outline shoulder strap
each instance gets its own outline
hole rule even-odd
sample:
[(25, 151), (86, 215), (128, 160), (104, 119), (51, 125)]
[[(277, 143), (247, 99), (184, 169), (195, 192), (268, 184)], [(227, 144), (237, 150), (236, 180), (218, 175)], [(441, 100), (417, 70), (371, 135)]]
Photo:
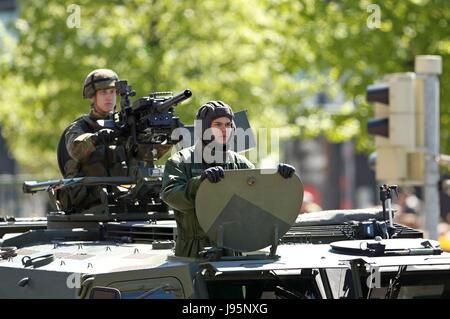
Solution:
[[(66, 134), (70, 126), (70, 124), (63, 132), (60, 137), (57, 147), (57, 159), (59, 168), (62, 175), (65, 176), (65, 172), (64, 168), (67, 161), (71, 159), (71, 158), (67, 151), (66, 146), (65, 134)], [(82, 120), (89, 130), (93, 132), (101, 128), (99, 124), (89, 117), (91, 116), (85, 114), (79, 117), (71, 123), (72, 124), (81, 120)]]
[(68, 126), (63, 132), (60, 137), (57, 147), (57, 159), (58, 165), (61, 173), (65, 178), (65, 169), (64, 169), (66, 162), (70, 159), (70, 155), (68, 153), (66, 148), (65, 135), (68, 130)]
[(93, 131), (101, 129), (101, 126), (88, 115), (84, 115), (79, 118), (80, 119), (82, 119)]

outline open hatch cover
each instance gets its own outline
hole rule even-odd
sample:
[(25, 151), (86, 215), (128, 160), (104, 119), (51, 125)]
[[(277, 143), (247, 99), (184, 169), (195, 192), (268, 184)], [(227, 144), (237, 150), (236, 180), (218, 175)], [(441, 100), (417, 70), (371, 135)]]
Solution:
[(246, 170), (233, 170), (225, 171), (225, 177), (218, 183), (212, 183), (206, 180), (200, 185), (196, 198), (196, 212), (201, 227), (216, 246), (243, 252), (255, 251), (272, 245), (280, 239), (296, 221), (303, 199), (303, 185), (299, 177), (295, 173), (291, 178), (285, 179), (273, 169), (250, 169)]

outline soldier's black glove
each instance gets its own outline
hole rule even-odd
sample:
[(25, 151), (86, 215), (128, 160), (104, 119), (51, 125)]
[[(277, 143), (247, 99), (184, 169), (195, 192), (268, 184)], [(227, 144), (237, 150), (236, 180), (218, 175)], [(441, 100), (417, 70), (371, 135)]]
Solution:
[(200, 179), (203, 181), (204, 179), (208, 179), (210, 182), (215, 183), (219, 182), (222, 179), (220, 178), (224, 178), (224, 171), (222, 167), (218, 166), (214, 167), (212, 167), (205, 170), (202, 174)]
[(284, 178), (288, 178), (292, 177), (295, 172), (295, 168), (293, 166), (286, 164), (280, 163), (278, 166), (278, 173)]
[(118, 138), (118, 133), (114, 130), (105, 128), (100, 130), (94, 134), (93, 134), (92, 138), (94, 145), (105, 145), (110, 144), (114, 141), (117, 136)]

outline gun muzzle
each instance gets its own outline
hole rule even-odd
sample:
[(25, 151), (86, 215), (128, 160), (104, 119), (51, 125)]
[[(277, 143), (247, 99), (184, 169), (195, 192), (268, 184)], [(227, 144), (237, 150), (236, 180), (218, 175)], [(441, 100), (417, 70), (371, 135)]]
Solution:
[(50, 180), (48, 181), (43, 182), (31, 181), (24, 181), (22, 187), (23, 194), (24, 193), (35, 193), (41, 191), (45, 191), (49, 189), (49, 187), (55, 186), (63, 183), (63, 180)]
[(171, 107), (176, 105), (191, 97), (192, 96), (192, 92), (188, 89), (186, 89), (186, 90), (167, 100), (158, 105), (156, 109), (158, 112), (163, 113), (169, 110)]

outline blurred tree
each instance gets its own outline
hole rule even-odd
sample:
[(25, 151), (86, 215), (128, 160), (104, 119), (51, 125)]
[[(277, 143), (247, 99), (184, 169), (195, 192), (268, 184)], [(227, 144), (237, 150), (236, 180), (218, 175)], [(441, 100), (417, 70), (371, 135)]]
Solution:
[(450, 92), (444, 89), (450, 85), (450, 2), (446, 0), (415, 0), (397, 1), (393, 0), (379, 1), (375, 6), (371, 0), (336, 0), (320, 1), (306, 0), (300, 1), (278, 0), (267, 0), (266, 4), (269, 17), (277, 17), (277, 23), (273, 32), (282, 35), (285, 44), (277, 61), (285, 67), (285, 71), (293, 75), (306, 74), (305, 80), (314, 82), (313, 89), (318, 89), (333, 98), (342, 88), (346, 94), (346, 100), (351, 102), (338, 113), (330, 115), (317, 108), (305, 108), (297, 121), (296, 131), (301, 135), (309, 135), (324, 134), (330, 141), (353, 137), (356, 133), (359, 149), (369, 148), (372, 140), (367, 137), (366, 127), (367, 119), (373, 112), (372, 107), (365, 103), (365, 88), (387, 73), (404, 72), (414, 72), (414, 56), (428, 54), (442, 55), (443, 61), (443, 73), (441, 77), (441, 153), (450, 154)]
[[(194, 95), (190, 102), (178, 107), (178, 113), (186, 125), (193, 122), (195, 111), (200, 105), (210, 99), (221, 99), (230, 104), (235, 110), (248, 109), (251, 117), (257, 118), (260, 125), (274, 124), (271, 109), (286, 92), (295, 92), (297, 84), (294, 79), (273, 67), (274, 49), (265, 45), (265, 36), (272, 28), (257, 0), (225, 2), (205, 1), (78, 1), (78, 7), (69, 6), (70, 2), (38, 0), (20, 2), (20, 19), (14, 24), (19, 39), (13, 50), (13, 58), (2, 64), (2, 81), (6, 81), (6, 92), (0, 92), (0, 114), (5, 126), (5, 132), (16, 157), (27, 170), (48, 175), (56, 173), (55, 148), (61, 132), (79, 114), (87, 112), (89, 103), (81, 98), (82, 84), (87, 73), (95, 68), (107, 67), (116, 70), (121, 78), (127, 79), (140, 97), (152, 91), (180, 91), (186, 88), (192, 89)], [(79, 13), (79, 28), (77, 28), (76, 14)]]
[[(121, 78), (127, 79), (140, 97), (152, 91), (179, 91), (189, 87), (194, 93), (193, 99), (177, 108), (183, 123), (192, 123), (195, 109), (210, 99), (221, 99), (232, 105), (235, 110), (248, 109), (253, 127), (284, 127), (283, 136), (313, 137), (322, 134), (335, 143), (355, 137), (361, 149), (369, 149), (372, 144), (366, 133), (365, 123), (373, 110), (363, 101), (366, 86), (387, 72), (413, 71), (414, 56), (418, 54), (441, 54), (444, 60), (444, 73), (441, 79), (442, 88), (449, 84), (450, 63), (445, 63), (450, 54), (450, 44), (447, 33), (450, 10), (447, 0), (384, 1), (380, 4), (381, 24), (379, 29), (369, 29), (366, 22), (372, 13), (366, 10), (371, 1), (309, 1), (268, 0), (230, 1), (147, 1), (141, 0), (119, 1), (77, 1), (77, 8), (68, 1), (20, 1), (20, 17), (14, 25), (17, 41), (0, 31), (0, 76), (3, 86), (0, 92), (0, 118), (12, 150), (24, 169), (49, 176), (57, 172), (55, 149), (62, 130), (78, 115), (87, 112), (89, 103), (81, 98), (81, 89), (85, 75), (94, 68), (108, 67), (116, 70)], [(442, 89), (441, 118), (442, 151), (449, 153), (450, 94)], [(346, 104), (333, 114), (325, 111), (312, 97), (320, 92), (332, 99), (341, 91), (345, 92)]]

